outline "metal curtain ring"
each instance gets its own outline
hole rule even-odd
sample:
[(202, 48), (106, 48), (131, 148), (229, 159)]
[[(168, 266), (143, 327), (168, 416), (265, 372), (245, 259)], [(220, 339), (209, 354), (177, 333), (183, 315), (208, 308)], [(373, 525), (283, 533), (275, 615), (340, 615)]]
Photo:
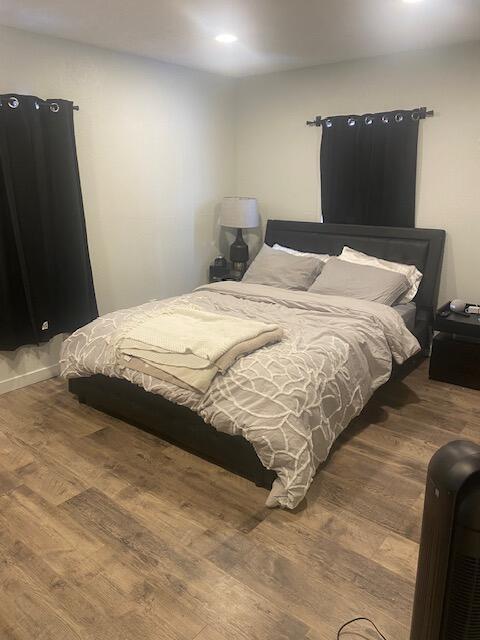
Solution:
[(388, 124), (389, 122), (389, 117), (387, 115), (383, 115), (382, 117), (382, 121), (384, 124)]
[(399, 113), (398, 112), (395, 116), (395, 120), (397, 123), (401, 123), (403, 120), (404, 119), (403, 114)]
[(369, 115), (368, 114), (365, 118), (365, 124), (367, 125), (371, 125), (373, 122), (373, 116)]
[(351, 117), (349, 117), (347, 121), (348, 126), (353, 127), (351, 126), (355, 126), (356, 123), (355, 118)]
[(333, 126), (333, 124), (331, 120), (330, 119), (326, 119), (328, 120), (325, 120), (325, 124), (327, 128), (329, 128)]
[(13, 109), (17, 108), (19, 105), (20, 104), (18, 98), (17, 98), (14, 96), (12, 96), (8, 101), (8, 105)]
[(413, 111), (411, 115), (412, 120), (417, 121), (420, 119), (420, 113), (417, 111)]
[(36, 110), (39, 110), (40, 109), (40, 105), (39, 105), (38, 101), (35, 101), (34, 105)]
[(50, 111), (54, 113), (58, 113), (59, 109), (60, 111), (60, 106), (58, 105), (59, 104), (54, 102), (50, 104)]

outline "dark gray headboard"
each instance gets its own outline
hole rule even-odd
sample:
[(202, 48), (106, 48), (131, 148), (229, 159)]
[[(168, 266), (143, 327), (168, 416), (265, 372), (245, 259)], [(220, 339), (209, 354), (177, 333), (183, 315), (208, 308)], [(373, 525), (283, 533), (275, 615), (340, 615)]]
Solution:
[(268, 220), (264, 242), (271, 246), (276, 243), (298, 250), (316, 253), (340, 254), (345, 245), (377, 257), (406, 264), (414, 264), (423, 274), (423, 279), (415, 299), (417, 306), (417, 319), (432, 325), (433, 314), (437, 306), (446, 231), (435, 229), (403, 228), (307, 222)]

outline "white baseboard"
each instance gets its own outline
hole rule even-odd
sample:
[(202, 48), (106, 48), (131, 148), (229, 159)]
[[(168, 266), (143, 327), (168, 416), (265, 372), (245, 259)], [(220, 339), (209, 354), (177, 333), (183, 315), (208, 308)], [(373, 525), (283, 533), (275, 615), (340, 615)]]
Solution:
[(0, 382), (0, 395), (18, 389), (58, 376), (60, 369), (59, 364), (55, 364), (50, 366), (41, 368), (24, 374), (18, 375)]

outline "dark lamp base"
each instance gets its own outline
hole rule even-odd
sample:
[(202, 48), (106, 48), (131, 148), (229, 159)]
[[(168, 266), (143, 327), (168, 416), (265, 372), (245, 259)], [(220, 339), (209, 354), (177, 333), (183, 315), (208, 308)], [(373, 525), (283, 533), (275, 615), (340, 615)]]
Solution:
[(248, 246), (245, 242), (243, 238), (242, 229), (238, 228), (237, 231), (237, 235), (235, 240), (232, 244), (230, 248), (230, 261), (233, 263), (248, 263), (249, 255)]

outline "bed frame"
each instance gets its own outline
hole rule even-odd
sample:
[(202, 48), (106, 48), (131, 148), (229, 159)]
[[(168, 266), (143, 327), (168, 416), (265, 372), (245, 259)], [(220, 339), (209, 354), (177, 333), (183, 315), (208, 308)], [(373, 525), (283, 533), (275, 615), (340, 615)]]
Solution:
[[(266, 469), (260, 461), (252, 445), (243, 437), (229, 435), (216, 430), (188, 408), (169, 402), (161, 396), (149, 392), (125, 380), (98, 375), (69, 379), (69, 390), (78, 396), (79, 401), (135, 425), (223, 467), (254, 482), (259, 486), (270, 488), (276, 476), (274, 471)], [(271, 220), (267, 223), (265, 242), (271, 246), (276, 243), (298, 250), (316, 253), (340, 254), (345, 245), (377, 257), (407, 264), (414, 264), (424, 275), (415, 300), (417, 307), (415, 327), (413, 331), (421, 344), (423, 356), (429, 354), (432, 336), (432, 323), (437, 304), (445, 239), (445, 232), (440, 230), (382, 227)]]

